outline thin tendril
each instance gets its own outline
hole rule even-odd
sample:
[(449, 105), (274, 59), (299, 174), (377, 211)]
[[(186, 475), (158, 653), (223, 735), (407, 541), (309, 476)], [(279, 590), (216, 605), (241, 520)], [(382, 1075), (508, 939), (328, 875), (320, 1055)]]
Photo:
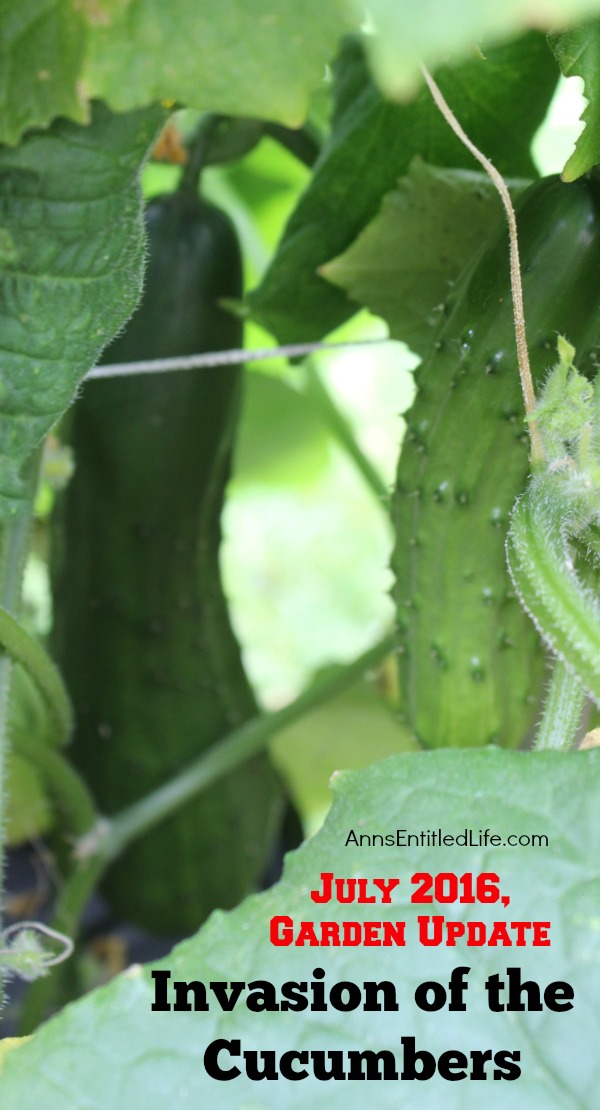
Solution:
[[(40, 963), (45, 967), (55, 966), (69, 958), (74, 950), (74, 943), (71, 938), (41, 922), (31, 921), (21, 921), (5, 928), (0, 935), (2, 940), (6, 942), (14, 935), (26, 931), (40, 933), (62, 945), (62, 951), (54, 955), (45, 952), (41, 954)], [(0, 949), (0, 957), (12, 954), (12, 950), (8, 948)]]
[(541, 437), (535, 421), (531, 419), (536, 406), (536, 398), (531, 373), (527, 346), (516, 218), (509, 192), (505, 182), (500, 173), (485, 155), (480, 151), (466, 134), (443, 96), (436, 82), (426, 68), (422, 65), (422, 72), (436, 104), (451, 128), (463, 144), (483, 167), (500, 195), (507, 217), (510, 245), (510, 270), (515, 330), (518, 364), (526, 414), (530, 418), (528, 423), (531, 446), (531, 462), (534, 467), (545, 461)]

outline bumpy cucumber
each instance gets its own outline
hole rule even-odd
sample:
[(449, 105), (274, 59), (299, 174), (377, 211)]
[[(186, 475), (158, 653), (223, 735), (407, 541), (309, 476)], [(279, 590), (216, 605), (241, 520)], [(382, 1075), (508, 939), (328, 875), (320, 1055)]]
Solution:
[[(220, 520), (240, 399), (239, 367), (101, 380), (87, 383), (72, 412), (70, 435), (77, 466), (59, 511), (54, 567), (55, 624), (52, 642), (74, 704), (76, 723), (72, 758), (92, 788), (102, 810), (110, 814), (149, 792), (257, 711), (229, 620), (219, 572)], [(256, 886), (268, 857), (281, 812), (280, 788), (266, 755), (250, 760), (135, 845), (112, 868), (105, 883), (110, 902), (120, 914), (158, 932), (191, 931), (215, 906), (230, 907)], [(241, 272), (238, 242), (226, 216), (187, 190), (153, 200), (145, 211), (150, 248), (143, 300), (124, 333), (105, 351), (104, 361), (130, 361), (241, 346), (240, 323), (217, 305), (220, 298), (241, 295)]]
[[(504, 541), (511, 507), (525, 486), (528, 469), (528, 443), (516, 360), (506, 234), (504, 230), (453, 288), (435, 344), (417, 373), (417, 396), (408, 418), (394, 501), (396, 544), (394, 558), (403, 713), (421, 742), (430, 747), (521, 743), (533, 723), (543, 683), (543, 660), (536, 633), (515, 596), (505, 563)], [(556, 177), (536, 182), (522, 197), (517, 209), (529, 345), (534, 378), (538, 383), (552, 363), (557, 331), (577, 346), (580, 369), (590, 374), (600, 331), (600, 219), (596, 186), (587, 182), (565, 185)]]

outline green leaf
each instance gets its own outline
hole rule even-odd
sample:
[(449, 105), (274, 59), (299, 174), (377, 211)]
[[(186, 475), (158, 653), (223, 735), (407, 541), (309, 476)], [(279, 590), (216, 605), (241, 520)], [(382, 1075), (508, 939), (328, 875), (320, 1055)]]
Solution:
[(41, 743), (47, 742), (47, 715), (40, 695), (28, 674), (20, 665), (15, 664), (12, 675), (9, 732), (11, 748), (8, 752), (6, 810), (6, 831), (7, 843), (13, 845), (46, 833), (55, 822), (51, 802), (44, 787), (42, 777), (31, 760), (21, 748), (21, 740), (31, 740)]
[(5, 806), (5, 836), (7, 845), (14, 846), (43, 835), (49, 831), (54, 823), (54, 814), (40, 778), (33, 764), (13, 751), (8, 753), (6, 777), (7, 781), (7, 794)]
[(30, 133), (18, 148), (0, 148), (0, 205), (5, 255), (0, 270), (0, 522), (22, 510), (25, 491), (21, 470), (26, 460), (72, 400), (77, 385), (105, 345), (131, 314), (138, 298), (141, 279), (143, 244), (137, 176), (141, 163), (165, 111), (156, 107), (117, 117), (99, 104), (88, 127), (60, 120), (46, 133)]
[(89, 120), (89, 108), (78, 81), (85, 42), (85, 21), (81, 5), (76, 5), (64, 0), (19, 0), (19, 3), (3, 3), (0, 15), (0, 66), (3, 76), (0, 92), (0, 142), (16, 143), (27, 128), (46, 126), (59, 115), (83, 123)]
[(587, 17), (600, 11), (600, 0), (507, 0), (498, 4), (487, 0), (461, 0), (452, 4), (439, 0), (426, 0), (416, 6), (411, 0), (369, 0), (368, 8), (372, 33), (367, 40), (374, 72), (384, 92), (390, 97), (403, 99), (411, 95), (420, 84), (420, 63), (425, 62), (430, 68), (445, 60), (465, 57), (479, 44), (487, 55), (489, 47), (532, 27), (548, 31)]
[[(390, 337), (400, 339), (421, 356), (427, 351), (449, 287), (503, 216), (501, 202), (494, 187), (485, 175), (474, 171), (439, 169), (415, 159), (406, 176), (399, 181), (397, 189), (385, 196), (379, 213), (345, 253), (320, 268), (321, 275), (344, 289), (352, 300), (384, 318), (390, 328)], [(512, 191), (514, 197), (526, 183), (520, 182)]]
[[(392, 190), (417, 153), (434, 165), (473, 169), (475, 162), (441, 116), (425, 88), (412, 104), (398, 106), (385, 101), (370, 79), (361, 43), (347, 38), (335, 66), (336, 106), (332, 132), (316, 165), (313, 178), (286, 227), (276, 255), (260, 286), (249, 296), (250, 307), (255, 318), (282, 342), (309, 341), (328, 333), (353, 314), (354, 308), (343, 294), (317, 274), (319, 267), (345, 250), (377, 212), (383, 196)], [(442, 89), (471, 138), (489, 155), (504, 175), (530, 177), (536, 175), (529, 151), (532, 136), (542, 120), (557, 79), (556, 67), (543, 35), (531, 33), (510, 44), (489, 52), (486, 59), (472, 59), (455, 69), (441, 68), (436, 75)]]
[(301, 6), (294, 0), (205, 0), (201, 4), (183, 0), (170, 0), (169, 5), (156, 0), (139, 0), (135, 6), (125, 0), (117, 0), (105, 24), (94, 27), (83, 81), (94, 96), (105, 96), (116, 109), (132, 108), (153, 99), (172, 97), (193, 108), (215, 110), (221, 113), (276, 118), (292, 126), (299, 126), (307, 113), (309, 91), (322, 79), (324, 69), (341, 34), (356, 22), (351, 20), (344, 0), (304, 0)]
[(0, 141), (15, 143), (26, 128), (46, 125), (60, 114), (84, 123), (89, 110), (88, 99), (101, 97), (119, 112), (140, 107), (153, 101), (169, 99), (197, 109), (277, 120), (297, 127), (304, 121), (311, 92), (322, 80), (326, 65), (342, 33), (357, 26), (356, 16), (347, 0), (305, 0), (300, 6), (293, 0), (173, 0), (166, 4), (154, 0), (84, 0), (76, 5), (72, 0), (23, 0), (18, 4), (3, 4), (0, 18), (3, 83), (0, 95)]
[[(134, 1105), (156, 1110), (174, 1101), (181, 1107), (362, 1107), (370, 1097), (378, 1107), (460, 1110), (507, 1110), (588, 1110), (596, 1104), (600, 1075), (599, 1038), (600, 956), (597, 799), (600, 786), (600, 752), (521, 754), (491, 750), (399, 755), (361, 772), (336, 776), (334, 806), (323, 830), (288, 859), (283, 880), (268, 892), (251, 898), (232, 913), (216, 912), (197, 936), (178, 946), (158, 967), (171, 971), (173, 981), (311, 981), (314, 967), (324, 967), (326, 988), (339, 981), (390, 980), (397, 986), (398, 1011), (253, 1012), (240, 1000), (232, 1013), (222, 1013), (213, 998), (209, 1012), (152, 1012), (153, 986), (149, 969), (135, 968), (61, 1012), (5, 1060), (2, 1076), (2, 1110), (129, 1110)], [(414, 1036), (417, 1048), (434, 1053), (488, 1049), (521, 1052), (522, 1076), (515, 1082), (448, 1082), (436, 1076), (424, 1083), (380, 1083), (368, 1095), (363, 1085), (314, 1081), (257, 1083), (241, 1077), (224, 1084), (208, 1078), (202, 1063), (205, 1049), (214, 1039), (239, 1037), (243, 1050), (390, 1050), (400, 1064), (402, 1036)], [(282, 913), (300, 919), (406, 921), (407, 947), (272, 947), (267, 936), (269, 919)], [(418, 914), (441, 914), (451, 920), (551, 921), (551, 947), (422, 947), (415, 938)], [(496, 872), (511, 905), (410, 905), (411, 875), (419, 871)], [(515, 966), (544, 989), (553, 980), (572, 984), (576, 1003), (569, 1012), (490, 1012), (483, 987), (487, 976)], [(347, 835), (429, 830), (458, 834), (465, 829), (490, 829), (501, 836), (547, 834), (550, 847), (346, 847)], [(314, 905), (309, 896), (323, 870), (341, 876), (401, 878), (391, 905)], [(447, 985), (453, 967), (469, 966), (466, 1011), (424, 1012), (414, 1004), (415, 987), (433, 979)]]
[(28, 1041), (30, 1037), (12, 1037), (8, 1038), (4, 1038), (0, 1044), (0, 1072), (9, 1053), (20, 1047)]
[(594, 20), (564, 33), (550, 37), (550, 42), (565, 77), (576, 76), (583, 78), (585, 95), (588, 102), (582, 116), (585, 127), (577, 141), (575, 150), (565, 165), (562, 175), (567, 182), (575, 180), (600, 162), (600, 20)]

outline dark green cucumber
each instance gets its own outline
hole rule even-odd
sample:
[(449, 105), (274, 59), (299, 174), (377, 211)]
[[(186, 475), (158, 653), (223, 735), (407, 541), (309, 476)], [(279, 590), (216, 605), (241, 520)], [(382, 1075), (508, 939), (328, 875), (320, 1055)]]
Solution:
[[(70, 435), (77, 466), (59, 512), (54, 567), (55, 624), (52, 644), (73, 701), (77, 724), (71, 753), (105, 813), (114, 813), (162, 783), (257, 711), (229, 619), (219, 573), (220, 521), (240, 400), (241, 374), (239, 366), (90, 381), (73, 408)], [(281, 812), (281, 791), (266, 754), (244, 764), (132, 847), (111, 868), (104, 888), (116, 912), (158, 933), (193, 930), (214, 907), (231, 907), (257, 885), (268, 859)], [(236, 235), (224, 214), (185, 189), (151, 201), (146, 210), (149, 256), (143, 301), (124, 332), (104, 353), (105, 362), (172, 356), (241, 346), (241, 323), (218, 306), (219, 298), (241, 295), (241, 265)]]
[[(433, 349), (417, 371), (417, 398), (408, 415), (394, 498), (396, 544), (393, 560), (403, 714), (421, 742), (429, 747), (484, 745), (490, 742), (512, 747), (523, 742), (536, 716), (543, 683), (543, 658), (534, 628), (518, 603), (507, 572), (504, 545), (510, 510), (524, 488), (528, 472), (528, 443), (516, 357), (508, 258), (508, 238), (505, 230), (485, 249), (453, 289)], [(583, 181), (567, 185), (555, 177), (536, 182), (522, 197), (517, 208), (528, 338), (534, 378), (538, 384), (555, 361), (556, 334), (561, 333), (576, 346), (579, 368), (589, 374), (594, 370), (595, 348), (600, 338), (600, 217), (597, 185)]]

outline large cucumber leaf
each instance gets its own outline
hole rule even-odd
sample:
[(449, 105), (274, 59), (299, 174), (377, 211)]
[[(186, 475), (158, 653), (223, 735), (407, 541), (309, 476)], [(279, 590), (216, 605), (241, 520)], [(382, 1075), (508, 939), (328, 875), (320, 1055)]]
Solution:
[[(392, 190), (417, 154), (433, 165), (473, 169), (476, 163), (452, 132), (424, 88), (411, 104), (399, 105), (386, 102), (370, 78), (361, 42), (353, 37), (346, 40), (335, 65), (335, 112), (331, 134), (315, 167), (313, 177), (289, 221), (276, 254), (259, 288), (249, 297), (252, 314), (282, 342), (314, 340), (334, 329), (356, 311), (342, 292), (319, 276), (318, 268), (348, 248), (365, 225), (374, 218), (384, 195)], [(557, 68), (543, 36), (532, 32), (513, 43), (488, 52), (486, 58), (472, 58), (454, 69), (441, 68), (436, 76), (448, 100), (472, 139), (489, 155), (505, 176), (536, 176), (529, 149), (533, 135), (543, 118), (557, 78)]]
[(4, 75), (0, 95), (0, 141), (16, 142), (24, 129), (49, 124), (59, 113), (84, 123), (89, 113), (89, 98), (103, 98), (116, 110), (128, 110), (165, 97), (198, 109), (281, 120), (292, 126), (300, 126), (306, 113), (310, 91), (318, 84), (340, 36), (358, 22), (349, 0), (252, 0), (172, 0), (167, 4), (157, 0), (22, 0), (18, 3), (0, 5), (0, 58)]
[(139, 189), (136, 182), (140, 165), (165, 111), (155, 107), (117, 116), (98, 103), (89, 127), (59, 119), (47, 132), (30, 132), (18, 147), (0, 149), (0, 523), (20, 511), (25, 493), (21, 467), (70, 402), (80, 380), (134, 309), (141, 284), (143, 240)]
[[(597, 818), (600, 752), (525, 754), (491, 750), (397, 755), (364, 771), (337, 775), (334, 806), (321, 833), (288, 858), (283, 880), (268, 892), (251, 898), (231, 913), (216, 912), (197, 936), (181, 944), (157, 967), (170, 970), (175, 981), (311, 980), (314, 967), (324, 967), (328, 987), (337, 981), (392, 980), (397, 988), (399, 1012), (250, 1012), (242, 1002), (229, 1014), (212, 1005), (209, 1012), (152, 1012), (153, 985), (149, 968), (134, 967), (108, 985), (65, 1009), (4, 1060), (1, 1082), (2, 1110), (128, 1110), (135, 1106), (158, 1110), (166, 1104), (182, 1107), (363, 1107), (367, 1098), (378, 1107), (459, 1110), (555, 1110), (592, 1110), (599, 1090), (600, 986), (600, 828)], [(299, 1050), (324, 1049), (392, 1050), (401, 1059), (401, 1036), (416, 1038), (416, 1047), (434, 1053), (488, 1049), (521, 1052), (522, 1076), (514, 1082), (449, 1082), (436, 1076), (426, 1082), (379, 1082), (367, 1095), (364, 1084), (317, 1081), (254, 1083), (243, 1077), (224, 1083), (208, 1078), (203, 1065), (204, 1049), (216, 1038), (240, 1038), (243, 1049)], [(407, 920), (407, 947), (272, 947), (268, 938), (268, 920), (283, 913), (299, 920)], [(551, 921), (551, 947), (422, 947), (416, 940), (416, 915), (431, 913), (462, 920)], [(418, 871), (496, 872), (511, 905), (410, 906), (410, 876)], [(490, 974), (505, 975), (506, 967), (516, 967), (544, 988), (552, 981), (566, 981), (574, 987), (575, 1007), (567, 1012), (490, 1012), (482, 985)], [(505, 842), (508, 835), (547, 835), (549, 847), (346, 847), (348, 835), (433, 830), (456, 834), (465, 829), (490, 829)], [(340, 876), (401, 877), (398, 897), (389, 905), (314, 905), (309, 896), (323, 870)], [(432, 979), (446, 985), (453, 967), (471, 967), (466, 1012), (423, 1012), (413, 1002), (416, 986)]]
[[(302, 122), (310, 92), (319, 81), (342, 33), (364, 26), (370, 32), (366, 37), (376, 78), (386, 96), (410, 97), (420, 82), (419, 61), (432, 65), (467, 58), (477, 43), (487, 51), (496, 44), (533, 27), (545, 30), (567, 26), (600, 11), (600, 0), (453, 0), (426, 0), (415, 7), (413, 0), (371, 0), (361, 7), (352, 0), (216, 0), (170, 0), (169, 5), (154, 0), (22, 0), (18, 3), (5, 1), (0, 7), (0, 57), (3, 79), (0, 95), (0, 141), (15, 142), (26, 128), (46, 125), (60, 114), (83, 123), (87, 117), (90, 97), (103, 97), (118, 110), (139, 107), (157, 98), (173, 98), (196, 108), (280, 120), (293, 126)], [(525, 110), (535, 91), (534, 81), (520, 107)]]

